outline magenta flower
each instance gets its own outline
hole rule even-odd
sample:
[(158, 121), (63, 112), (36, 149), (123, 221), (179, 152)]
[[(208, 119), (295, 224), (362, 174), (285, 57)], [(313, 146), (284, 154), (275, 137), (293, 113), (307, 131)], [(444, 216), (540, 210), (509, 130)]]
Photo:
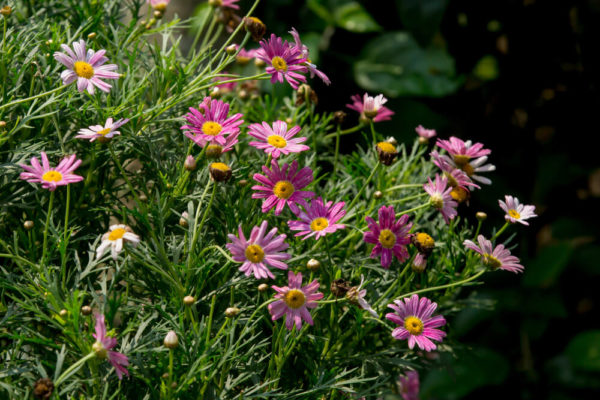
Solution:
[(284, 242), (286, 235), (282, 234), (276, 237), (277, 228), (273, 228), (266, 234), (268, 222), (264, 220), (259, 227), (255, 226), (252, 230), (248, 241), (244, 236), (241, 225), (238, 227), (239, 238), (232, 234), (228, 234), (228, 237), (232, 242), (226, 245), (229, 250), (232, 254), (235, 261), (243, 263), (239, 270), (245, 273), (246, 276), (254, 275), (256, 279), (267, 278), (275, 279), (274, 276), (267, 266), (268, 265), (280, 269), (285, 270), (289, 267), (282, 261), (291, 258), (291, 255), (283, 252), (290, 246)]
[(239, 10), (240, 7), (236, 4), (239, 0), (216, 0), (216, 5), (217, 5), (224, 8), (229, 8), (237, 10)]
[(103, 65), (109, 60), (103, 55), (107, 52), (104, 50), (95, 51), (90, 49), (86, 50), (86, 44), (83, 39), (78, 42), (74, 42), (73, 47), (74, 51), (68, 46), (62, 43), (61, 47), (67, 53), (59, 52), (54, 52), (54, 58), (68, 68), (61, 73), (61, 78), (64, 85), (70, 84), (77, 80), (77, 88), (80, 93), (87, 89), (90, 94), (94, 94), (96, 87), (105, 92), (109, 92), (112, 86), (100, 79), (118, 79), (121, 74), (114, 72), (118, 67), (114, 64)]
[(293, 29), (289, 32), (293, 37), (295, 42), (295, 46), (300, 52), (300, 56), (305, 60), (304, 65), (309, 69), (311, 78), (313, 78), (315, 74), (327, 85), (330, 85), (331, 81), (323, 72), (317, 69), (316, 65), (311, 63), (309, 56), (309, 51), (308, 47), (301, 42), (299, 35), (295, 28), (291, 28)]
[(119, 352), (111, 351), (116, 345), (117, 341), (115, 338), (106, 336), (107, 331), (105, 324), (105, 317), (101, 314), (96, 314), (95, 333), (91, 335), (96, 339), (96, 341), (91, 348), (99, 359), (108, 359), (111, 365), (115, 368), (118, 378), (122, 379), (123, 374), (129, 376), (129, 372), (125, 367), (129, 365), (128, 357)]
[(436, 130), (432, 129), (428, 129), (424, 128), (421, 124), (415, 128), (415, 130), (419, 137), (423, 138), (428, 139), (435, 137), (437, 135)]
[(501, 244), (493, 248), (491, 241), (487, 240), (483, 235), (479, 235), (477, 239), (479, 244), (479, 247), (472, 241), (466, 239), (463, 243), (465, 247), (474, 251), (481, 255), (483, 263), (494, 270), (499, 269), (506, 270), (515, 273), (523, 272), (524, 268), (523, 266), (519, 264), (519, 259), (515, 256), (511, 255), (510, 251)]
[(256, 57), (256, 52), (257, 54), (258, 49), (253, 49), (247, 50), (243, 48), (239, 49), (239, 45), (235, 45), (236, 47), (236, 51), (238, 48), (239, 50), (237, 54), (236, 57), (236, 62), (239, 64), (244, 65), (248, 64), (251, 60), (252, 59)]
[(261, 48), (256, 51), (256, 57), (264, 61), (268, 64), (266, 72), (272, 75), (271, 80), (272, 83), (278, 82), (283, 83), (284, 77), (293, 88), (298, 89), (299, 81), (306, 82), (306, 77), (300, 74), (308, 70), (304, 64), (307, 60), (303, 58), (300, 50), (295, 46), (290, 46), (288, 42), (272, 34), (269, 40), (263, 39), (260, 43)]
[(288, 286), (283, 287), (273, 286), (271, 287), (278, 292), (274, 297), (278, 300), (268, 305), (269, 312), (272, 316), (273, 322), (286, 314), (286, 328), (291, 331), (295, 323), (297, 331), (301, 329), (303, 320), (310, 325), (314, 324), (308, 309), (317, 307), (316, 301), (323, 298), (323, 293), (316, 292), (319, 288), (319, 284), (316, 279), (306, 286), (302, 287), (302, 273), (294, 274), (291, 270), (288, 273)]
[(79, 130), (78, 135), (74, 138), (88, 139), (92, 142), (97, 139), (103, 140), (106, 139), (111, 139), (113, 136), (120, 135), (120, 131), (116, 130), (129, 121), (129, 119), (121, 119), (114, 123), (113, 122), (113, 118), (108, 118), (104, 126), (100, 125), (91, 126), (88, 128), (83, 128)]
[(399, 326), (393, 330), (392, 335), (395, 339), (402, 340), (408, 339), (408, 345), (411, 350), (416, 343), (420, 349), (427, 351), (435, 350), (436, 346), (431, 340), (440, 341), (446, 336), (446, 333), (436, 328), (440, 327), (446, 324), (444, 317), (439, 315), (434, 317), (432, 315), (438, 304), (424, 297), (419, 299), (418, 295), (414, 294), (409, 298), (405, 298), (401, 300), (395, 300), (394, 303), (387, 306), (396, 312), (386, 314), (386, 318)]
[(454, 218), (457, 214), (456, 210), (458, 203), (454, 200), (450, 194), (452, 187), (448, 186), (446, 177), (441, 177), (436, 173), (435, 182), (432, 182), (430, 178), (428, 178), (429, 184), (423, 185), (424, 189), (430, 196), (430, 204), (435, 208), (440, 211), (446, 223), (449, 223), (449, 220)]
[(305, 211), (301, 211), (298, 216), (301, 220), (297, 221), (288, 221), (288, 225), (291, 230), (301, 231), (294, 236), (304, 236), (303, 240), (313, 236), (317, 239), (329, 233), (332, 233), (339, 229), (344, 229), (345, 225), (336, 223), (347, 213), (343, 208), (346, 202), (340, 202), (335, 204), (331, 201), (324, 204), (322, 198), (320, 197), (311, 201), (310, 205), (304, 204)]
[(36, 157), (31, 157), (31, 166), (20, 164), (21, 167), (27, 171), (20, 174), (20, 178), (29, 182), (42, 183), (42, 188), (54, 191), (56, 187), (78, 182), (84, 179), (83, 177), (73, 174), (73, 171), (76, 170), (81, 163), (81, 160), (76, 160), (76, 155), (67, 156), (61, 160), (58, 166), (54, 168), (50, 167), (46, 152), (41, 152), (42, 166)]
[(513, 223), (519, 222), (520, 223), (527, 226), (530, 224), (524, 220), (531, 218), (536, 217), (535, 210), (535, 206), (531, 205), (526, 205), (520, 204), (518, 198), (508, 195), (506, 195), (505, 198), (506, 203), (499, 199), (499, 204), (502, 209), (506, 212), (505, 219)]
[(447, 156), (441, 155), (436, 151), (430, 152), (430, 154), (435, 165), (443, 171), (445, 177), (447, 178), (449, 186), (453, 187), (459, 187), (468, 191), (469, 187), (480, 188), (477, 184), (475, 184), (467, 174), (462, 170), (456, 167), (456, 166)]
[[(227, 93), (233, 91), (237, 84), (237, 82), (232, 82), (220, 83), (219, 85), (219, 82), (231, 80), (236, 78), (231, 76), (218, 76), (214, 78), (213, 77), (213, 81), (217, 84), (214, 86), (220, 89), (221, 93)], [(228, 75), (230, 75), (227, 71), (223, 71), (222, 73)], [(235, 77), (237, 78), (238, 76)]]
[(192, 107), (189, 108), (190, 112), (185, 115), (186, 120), (188, 124), (180, 128), (186, 130), (185, 135), (197, 144), (210, 142), (212, 144), (225, 145), (227, 141), (226, 136), (239, 133), (239, 127), (244, 121), (241, 119), (243, 115), (238, 113), (228, 118), (230, 105), (219, 100), (213, 100), (209, 97), (205, 97), (198, 110)]
[(264, 198), (262, 206), (262, 213), (268, 212), (271, 208), (275, 207), (275, 215), (279, 215), (287, 203), (294, 214), (298, 214), (300, 210), (297, 204), (303, 204), (307, 198), (313, 198), (316, 193), (309, 191), (304, 191), (300, 190), (307, 186), (313, 179), (313, 172), (308, 166), (298, 170), (298, 163), (295, 159), (291, 165), (285, 163), (281, 169), (276, 161), (272, 160), (270, 171), (265, 165), (261, 168), (266, 175), (254, 174), (253, 179), (261, 184), (253, 186), (252, 189), (260, 192), (252, 194), (252, 199)]
[(383, 105), (388, 100), (380, 94), (374, 98), (365, 93), (362, 99), (358, 94), (351, 97), (353, 104), (347, 104), (347, 107), (360, 113), (361, 118), (372, 118), (373, 122), (377, 122), (389, 120), (395, 113)]
[(470, 141), (465, 142), (455, 137), (451, 137), (449, 141), (438, 139), (437, 145), (450, 153), (450, 157), (444, 155), (439, 157), (445, 158), (457, 168), (461, 169), (471, 178), (485, 184), (491, 184), (491, 180), (478, 174), (482, 172), (490, 172), (495, 170), (495, 166), (491, 164), (486, 164), (488, 159), (487, 155), (492, 151), (488, 149), (483, 149), (483, 144), (479, 143), (474, 144)]
[(395, 214), (393, 206), (382, 206), (378, 212), (378, 224), (370, 217), (364, 218), (368, 224), (369, 231), (365, 232), (363, 236), (364, 241), (375, 245), (370, 255), (371, 259), (381, 255), (381, 266), (387, 269), (391, 263), (393, 254), (401, 263), (409, 257), (406, 247), (411, 241), (408, 234), (413, 224), (408, 222), (409, 216), (404, 214), (396, 221)]
[(420, 387), (419, 376), (418, 372), (414, 371), (407, 371), (405, 376), (400, 376), (398, 382), (403, 400), (419, 400), (419, 393)]
[(295, 126), (288, 130), (286, 122), (277, 120), (273, 123), (272, 127), (264, 121), (260, 124), (256, 123), (249, 126), (248, 134), (253, 137), (262, 141), (260, 142), (253, 141), (249, 143), (253, 147), (264, 150), (265, 153), (270, 154), (275, 160), (282, 154), (287, 155), (291, 153), (297, 153), (302, 151), (309, 150), (308, 146), (300, 144), (306, 141), (307, 137), (292, 138), (301, 130), (300, 126)]

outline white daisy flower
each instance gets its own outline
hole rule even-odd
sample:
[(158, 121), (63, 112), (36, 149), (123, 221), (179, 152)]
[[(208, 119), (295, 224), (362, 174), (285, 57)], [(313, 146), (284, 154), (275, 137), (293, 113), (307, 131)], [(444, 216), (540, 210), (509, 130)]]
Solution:
[(102, 242), (96, 250), (96, 259), (100, 259), (105, 254), (109, 247), (111, 248), (111, 255), (114, 260), (116, 260), (119, 253), (122, 251), (124, 242), (129, 242), (135, 247), (140, 241), (140, 237), (132, 232), (131, 228), (126, 225), (120, 224), (110, 226), (109, 231), (102, 236)]

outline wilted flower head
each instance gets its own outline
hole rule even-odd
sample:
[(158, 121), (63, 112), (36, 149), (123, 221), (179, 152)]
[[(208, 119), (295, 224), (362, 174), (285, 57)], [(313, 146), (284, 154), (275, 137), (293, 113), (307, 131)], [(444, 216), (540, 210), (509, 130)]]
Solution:
[(107, 52), (104, 50), (95, 51), (90, 49), (86, 50), (86, 44), (84, 40), (73, 43), (73, 50), (65, 44), (60, 45), (66, 53), (58, 52), (54, 52), (54, 58), (68, 68), (61, 73), (61, 78), (65, 85), (72, 83), (77, 80), (77, 86), (79, 93), (87, 89), (90, 94), (94, 94), (96, 87), (105, 92), (109, 92), (112, 86), (100, 79), (118, 79), (121, 74), (114, 72), (118, 67), (114, 64), (103, 65), (109, 60), (103, 55)]
[(351, 97), (353, 104), (347, 104), (347, 107), (360, 113), (361, 118), (371, 119), (375, 122), (390, 120), (392, 115), (394, 115), (393, 111), (383, 105), (387, 100), (381, 94), (375, 97), (372, 97), (365, 93), (362, 99), (358, 94)]
[(436, 346), (431, 340), (441, 341), (446, 335), (446, 333), (436, 328), (443, 326), (446, 322), (443, 316), (439, 316), (431, 317), (438, 304), (424, 297), (419, 299), (418, 295), (414, 294), (409, 298), (394, 301), (395, 304), (390, 304), (387, 306), (396, 312), (386, 314), (386, 318), (400, 326), (393, 330), (392, 335), (395, 339), (402, 340), (408, 339), (408, 347), (413, 350), (415, 343), (421, 349), (427, 351), (435, 350)]
[(526, 205), (520, 204), (518, 198), (509, 195), (505, 195), (505, 202), (499, 199), (499, 204), (502, 209), (506, 212), (505, 219), (513, 223), (518, 222), (526, 226), (530, 224), (524, 220), (538, 216), (535, 213), (535, 206), (531, 205)]
[(264, 150), (264, 153), (271, 154), (274, 159), (278, 158), (282, 154), (287, 155), (291, 153), (296, 153), (310, 149), (309, 147), (301, 144), (308, 139), (305, 137), (292, 138), (301, 130), (300, 126), (295, 126), (287, 130), (288, 126), (286, 122), (278, 120), (273, 123), (272, 127), (264, 121), (262, 124), (254, 123), (249, 126), (248, 135), (261, 140), (260, 142), (252, 141), (249, 144), (254, 147)]
[(358, 305), (363, 309), (369, 312), (373, 317), (378, 318), (378, 314), (369, 304), (365, 299), (366, 293), (366, 289), (362, 289), (364, 282), (364, 277), (365, 276), (361, 275), (361, 281), (358, 287), (351, 287), (346, 294), (346, 296), (349, 301)]
[(329, 85), (331, 82), (327, 76), (321, 71), (317, 69), (316, 65), (311, 63), (309, 56), (309, 51), (308, 47), (301, 42), (299, 35), (295, 28), (291, 28), (293, 29), (289, 32), (293, 37), (295, 42), (295, 46), (300, 52), (300, 57), (305, 59), (304, 65), (309, 69), (311, 78), (313, 78), (315, 74), (320, 78), (321, 78), (326, 85)]
[(389, 268), (393, 254), (401, 263), (409, 257), (406, 247), (410, 242), (408, 234), (413, 224), (408, 222), (409, 216), (404, 214), (396, 221), (395, 212), (393, 206), (382, 206), (378, 212), (378, 224), (368, 215), (365, 219), (368, 224), (369, 231), (364, 233), (363, 238), (365, 242), (375, 244), (370, 256), (373, 259), (381, 254), (381, 265), (385, 268)]
[(487, 240), (483, 235), (479, 235), (477, 239), (480, 246), (477, 246), (472, 240), (465, 240), (463, 244), (468, 249), (470, 249), (480, 254), (482, 258), (483, 263), (488, 266), (493, 270), (500, 269), (516, 273), (523, 272), (524, 268), (523, 266), (519, 264), (519, 259), (515, 256), (511, 255), (510, 251), (506, 249), (504, 245), (500, 244), (494, 248), (491, 241)]
[(450, 194), (452, 188), (447, 185), (447, 177), (441, 177), (436, 173), (435, 182), (432, 182), (430, 178), (428, 178), (429, 183), (424, 185), (424, 189), (430, 196), (430, 204), (435, 208), (440, 211), (447, 224), (449, 220), (454, 218), (457, 214), (456, 208), (458, 205), (456, 201), (454, 201)]
[(122, 250), (125, 242), (129, 242), (135, 247), (140, 241), (140, 237), (133, 232), (129, 226), (120, 224), (110, 226), (109, 231), (103, 234), (101, 243), (96, 250), (96, 259), (100, 259), (105, 254), (109, 247), (111, 248), (111, 255), (114, 261), (116, 260), (118, 255)]
[(128, 357), (119, 352), (111, 351), (116, 345), (117, 341), (115, 338), (106, 336), (107, 332), (105, 322), (105, 317), (101, 314), (96, 314), (95, 333), (92, 335), (96, 340), (92, 347), (93, 350), (99, 359), (107, 359), (115, 369), (119, 379), (122, 379), (123, 374), (129, 376), (128, 370), (125, 367), (129, 365)]
[(294, 46), (290, 46), (288, 42), (277, 36), (272, 34), (269, 40), (263, 39), (260, 43), (261, 49), (257, 50), (256, 57), (266, 62), (267, 64), (266, 72), (271, 74), (271, 83), (279, 82), (283, 83), (284, 77), (293, 89), (297, 89), (299, 82), (306, 82), (306, 78), (301, 74), (308, 70), (305, 64), (307, 60), (302, 57), (301, 50)]
[(302, 273), (294, 274), (291, 270), (288, 273), (288, 286), (283, 287), (273, 286), (271, 287), (278, 292), (274, 297), (278, 300), (268, 305), (269, 312), (271, 313), (273, 322), (286, 314), (286, 328), (291, 331), (295, 323), (296, 329), (300, 331), (303, 320), (310, 325), (314, 324), (308, 309), (317, 307), (317, 300), (323, 299), (323, 293), (317, 292), (319, 288), (319, 282), (315, 279), (309, 284), (302, 287)]
[(232, 254), (235, 261), (243, 263), (239, 269), (247, 276), (254, 275), (256, 279), (267, 278), (275, 279), (274, 276), (267, 266), (268, 265), (280, 269), (285, 270), (289, 267), (282, 261), (291, 258), (291, 255), (283, 252), (290, 246), (284, 242), (287, 235), (283, 234), (276, 236), (277, 228), (273, 228), (267, 233), (268, 221), (263, 221), (260, 226), (254, 226), (247, 241), (240, 225), (238, 229), (239, 238), (232, 234), (228, 234), (228, 238), (232, 241), (226, 245)]
[(31, 157), (31, 166), (19, 164), (26, 172), (20, 173), (20, 179), (35, 183), (42, 183), (42, 188), (54, 191), (58, 186), (67, 185), (70, 183), (75, 183), (83, 180), (83, 177), (73, 174), (74, 170), (81, 164), (81, 160), (76, 159), (76, 155), (68, 156), (62, 159), (57, 167), (50, 167), (48, 158), (45, 152), (41, 152), (42, 166), (36, 157)]
[(97, 139), (100, 141), (107, 140), (111, 139), (113, 136), (120, 135), (120, 131), (116, 130), (129, 121), (129, 119), (121, 119), (113, 123), (113, 118), (108, 118), (104, 126), (100, 125), (91, 126), (88, 128), (83, 128), (79, 130), (78, 135), (74, 138), (88, 139), (92, 142)]
[(395, 146), (391, 143), (387, 141), (383, 141), (385, 142), (380, 142), (376, 144), (376, 150), (378, 154), (379, 159), (381, 163), (387, 166), (391, 165), (396, 157), (397, 157), (398, 153)]
[(345, 228), (345, 225), (336, 223), (347, 213), (343, 208), (346, 202), (339, 202), (334, 205), (332, 201), (324, 203), (320, 196), (304, 206), (305, 211), (302, 211), (297, 215), (300, 220), (288, 221), (288, 225), (291, 230), (301, 231), (294, 236), (304, 236), (303, 240), (313, 236), (317, 239), (329, 233), (333, 233), (339, 229)]
[(230, 105), (220, 100), (214, 100), (209, 97), (205, 97), (198, 109), (191, 107), (189, 108), (190, 112), (185, 115), (186, 120), (188, 124), (180, 128), (186, 130), (185, 135), (197, 144), (203, 146), (207, 143), (223, 146), (227, 144), (227, 136), (239, 134), (239, 127), (243, 122), (241, 113), (238, 113), (228, 118)]

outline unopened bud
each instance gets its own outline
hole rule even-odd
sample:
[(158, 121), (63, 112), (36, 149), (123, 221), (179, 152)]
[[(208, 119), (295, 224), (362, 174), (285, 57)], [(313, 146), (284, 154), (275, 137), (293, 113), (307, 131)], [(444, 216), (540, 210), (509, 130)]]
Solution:
[(418, 140), (419, 144), (423, 145), (427, 145), (429, 143), (429, 139), (425, 137), (419, 137)]
[(163, 15), (163, 13), (161, 11), (157, 10), (156, 9), (153, 13), (154, 18), (158, 19), (162, 19)]
[(247, 185), (248, 184), (248, 180), (244, 179), (243, 179), (239, 181), (238, 184), (243, 187)]
[(212, 159), (220, 157), (223, 151), (223, 149), (220, 145), (214, 144), (208, 144), (205, 151), (205, 156)]
[(229, 55), (233, 55), (237, 52), (238, 46), (235, 44), (231, 44), (233, 45), (229, 45), (226, 49), (226, 53)]
[(314, 259), (311, 259), (307, 262), (306, 266), (308, 270), (312, 271), (316, 271), (320, 268), (321, 264), (318, 260)]
[(48, 40), (44, 43), (48, 46), (50, 46), (53, 42), (53, 40), (51, 39)]
[(258, 286), (259, 293), (260, 292), (264, 292), (268, 290), (268, 285), (264, 283), (263, 283)]
[(88, 39), (92, 40), (96, 38), (97, 36), (98, 35), (94, 32), (90, 33), (89, 33), (87, 37), (88, 37)]
[(230, 307), (225, 310), (225, 316), (228, 318), (232, 318), (236, 316), (240, 313), (240, 309), (236, 307)]
[(337, 125), (341, 125), (345, 120), (347, 115), (345, 112), (340, 110), (341, 111), (338, 111), (334, 112), (333, 117), (334, 121)]
[(298, 87), (297, 91), (296, 104), (297, 106), (303, 104), (308, 98), (308, 103), (313, 104), (318, 104), (318, 97), (316, 93), (308, 84), (303, 84)]
[(220, 88), (219, 87), (215, 87), (211, 90), (210, 95), (210, 97), (213, 98), (219, 98), (222, 94), (222, 92)]
[(259, 19), (255, 17), (245, 17), (243, 20), (244, 26), (247, 32), (249, 32), (254, 40), (258, 42), (260, 41), (266, 32), (266, 25)]
[(176, 389), (177, 387), (177, 381), (176, 383), (175, 381), (171, 383), (171, 389)]
[(170, 330), (165, 337), (163, 342), (166, 348), (173, 349), (177, 348), (179, 343), (177, 335), (173, 330)]
[(373, 195), (375, 199), (381, 199), (383, 197), (383, 193), (382, 192), (378, 190), (379, 191), (375, 191)]
[(34, 222), (30, 220), (26, 220), (23, 225), (26, 230), (31, 230), (34, 226)]
[(476, 218), (480, 221), (485, 221), (483, 220), (487, 219), (487, 214), (485, 212), (481, 212), (481, 211), (476, 213)]
[(12, 12), (12, 8), (10, 6), (6, 5), (0, 9), (0, 14), (1, 14), (6, 17), (9, 16)]
[(426, 268), (427, 261), (427, 257), (422, 253), (418, 252), (411, 266), (411, 268), (414, 272), (418, 273), (422, 273)]
[(254, 63), (256, 67), (261, 68), (266, 66), (266, 62), (264, 60), (257, 58), (256, 57)]
[(197, 165), (196, 162), (195, 158), (192, 156), (190, 155), (186, 157), (184, 164), (184, 168), (189, 171), (193, 171), (195, 170)]
[(289, 117), (287, 118), (286, 118), (285, 122), (289, 125), (293, 123), (293, 119)]
[(92, 310), (90, 306), (86, 305), (81, 307), (81, 311), (82, 315), (87, 316), (91, 314)]
[(59, 313), (59, 315), (63, 318), (67, 317), (68, 313), (69, 312), (65, 309), (61, 309)]
[(184, 305), (189, 306), (193, 305), (195, 302), (195, 297), (191, 296), (192, 295), (188, 295), (184, 297), (183, 301)]
[(6, 122), (4, 121), (0, 121), (0, 129), (2, 129), (6, 127)]
[(208, 0), (208, 4), (214, 7), (219, 7), (223, 5), (222, 0)]
[(185, 211), (184, 211), (181, 216), (179, 221), (179, 225), (185, 228), (189, 227), (188, 226), (188, 220), (189, 214)]
[(230, 179), (232, 175), (232, 171), (230, 167), (223, 163), (219, 162), (214, 162), (209, 165), (209, 171), (212, 178), (215, 182), (225, 182)]
[(148, 198), (147, 197), (144, 193), (141, 193), (139, 196), (139, 200), (143, 202), (147, 202)]
[(162, 374), (162, 379), (167, 379), (169, 378), (169, 374), (170, 373), (166, 372)]
[(242, 89), (243, 90), (239, 90), (237, 94), (238, 94), (238, 97), (242, 100), (246, 100), (249, 96), (247, 91)]

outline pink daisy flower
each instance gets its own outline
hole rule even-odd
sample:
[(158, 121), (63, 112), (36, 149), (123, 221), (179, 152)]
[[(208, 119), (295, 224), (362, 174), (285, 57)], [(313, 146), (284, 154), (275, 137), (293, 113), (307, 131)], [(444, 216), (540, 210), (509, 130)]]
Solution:
[(437, 145), (450, 153), (451, 158), (447, 156), (440, 156), (446, 158), (457, 168), (461, 169), (471, 178), (485, 184), (491, 184), (491, 180), (480, 175), (481, 172), (490, 172), (495, 170), (495, 166), (491, 164), (486, 164), (488, 159), (487, 155), (492, 151), (488, 149), (483, 149), (483, 144), (479, 143), (474, 144), (470, 141), (465, 142), (455, 137), (451, 137), (449, 141), (438, 139)]
[(483, 263), (494, 270), (499, 269), (505, 270), (516, 273), (523, 272), (524, 268), (523, 266), (519, 264), (519, 259), (515, 256), (511, 255), (510, 251), (501, 244), (493, 248), (491, 241), (487, 240), (483, 235), (479, 235), (477, 239), (479, 244), (479, 247), (472, 241), (466, 239), (463, 243), (465, 247), (474, 251), (481, 255)]
[(430, 178), (428, 178), (429, 184), (423, 185), (424, 189), (430, 196), (430, 204), (435, 208), (440, 211), (446, 223), (449, 223), (449, 220), (454, 218), (457, 214), (456, 210), (458, 203), (454, 200), (450, 194), (452, 187), (448, 186), (446, 177), (441, 177), (436, 173), (435, 182), (432, 182)]
[(101, 314), (96, 314), (95, 333), (91, 335), (96, 339), (96, 341), (91, 348), (99, 359), (108, 359), (111, 365), (115, 368), (117, 375), (121, 381), (123, 374), (129, 376), (128, 370), (126, 368), (129, 364), (128, 358), (122, 353), (110, 350), (116, 346), (117, 342), (115, 338), (106, 336), (107, 332), (105, 322), (105, 317)]
[(409, 216), (404, 214), (396, 221), (395, 214), (393, 206), (382, 206), (378, 212), (378, 224), (370, 217), (364, 218), (368, 224), (369, 231), (365, 232), (363, 236), (364, 241), (375, 245), (370, 255), (371, 259), (381, 255), (381, 266), (387, 269), (391, 265), (393, 255), (401, 262), (405, 261), (409, 256), (406, 246), (411, 242), (408, 234), (413, 224), (408, 222)]
[(383, 95), (379, 95), (374, 98), (365, 93), (362, 99), (358, 94), (351, 97), (353, 104), (347, 104), (347, 107), (360, 113), (361, 118), (372, 118), (373, 122), (377, 122), (390, 120), (391, 116), (395, 114), (393, 111), (382, 105), (388, 100)]
[(277, 120), (271, 126), (265, 122), (261, 124), (256, 123), (249, 126), (248, 134), (253, 137), (262, 141), (260, 142), (253, 141), (249, 143), (253, 147), (264, 150), (265, 153), (270, 154), (275, 160), (282, 154), (287, 155), (291, 153), (297, 153), (302, 151), (309, 150), (308, 146), (300, 144), (306, 141), (307, 137), (292, 138), (302, 129), (297, 125), (288, 130), (286, 122)]
[(97, 139), (101, 141), (105, 139), (111, 139), (113, 136), (120, 135), (120, 131), (116, 130), (129, 121), (129, 119), (121, 119), (114, 123), (113, 122), (113, 118), (108, 118), (104, 126), (100, 125), (91, 126), (88, 128), (83, 128), (79, 130), (78, 135), (74, 138), (88, 139), (92, 142)]
[(268, 64), (266, 72), (272, 75), (271, 80), (272, 83), (278, 82), (283, 83), (284, 78), (294, 89), (298, 89), (299, 81), (306, 82), (306, 77), (300, 74), (308, 70), (304, 64), (307, 60), (303, 58), (300, 50), (295, 46), (290, 46), (288, 42), (277, 36), (272, 34), (269, 40), (263, 39), (260, 43), (261, 48), (256, 51), (256, 57), (264, 61)]
[(64, 85), (72, 83), (77, 80), (77, 88), (80, 93), (87, 89), (90, 94), (94, 94), (96, 87), (105, 92), (109, 92), (112, 86), (100, 79), (118, 79), (121, 74), (114, 72), (118, 67), (114, 64), (103, 65), (109, 60), (103, 55), (107, 52), (104, 50), (95, 51), (90, 49), (86, 50), (86, 44), (83, 39), (78, 42), (74, 42), (73, 47), (74, 51), (68, 46), (62, 43), (61, 47), (67, 53), (59, 52), (54, 52), (54, 58), (68, 68), (61, 73), (61, 78)]
[(274, 297), (278, 300), (268, 305), (268, 308), (274, 322), (285, 314), (286, 316), (286, 328), (291, 331), (295, 323), (297, 331), (301, 329), (303, 320), (310, 325), (314, 324), (308, 309), (317, 307), (316, 301), (323, 298), (323, 293), (317, 292), (319, 288), (319, 282), (315, 279), (309, 284), (302, 287), (302, 273), (294, 274), (291, 270), (288, 273), (288, 286), (283, 287), (273, 286), (271, 287), (278, 292)]
[[(227, 93), (233, 91), (237, 84), (237, 82), (231, 82), (223, 83), (219, 84), (218, 82), (234, 79), (233, 77), (219, 76), (212, 79), (217, 84), (214, 86), (220, 89), (221, 93)], [(221, 73), (225, 74), (229, 74), (226, 70)]]
[(477, 184), (476, 185), (465, 172), (455, 166), (455, 164), (446, 156), (441, 155), (436, 151), (432, 151), (430, 155), (434, 164), (443, 171), (445, 177), (447, 178), (449, 186), (453, 187), (460, 187), (468, 191), (468, 187), (481, 188)]
[(187, 130), (185, 135), (196, 143), (209, 142), (212, 144), (225, 145), (227, 141), (226, 136), (239, 133), (239, 127), (244, 121), (241, 119), (243, 115), (238, 113), (228, 118), (230, 105), (219, 100), (214, 100), (209, 97), (205, 97), (198, 110), (192, 107), (189, 108), (190, 112), (185, 115), (186, 120), (188, 124), (180, 128)]
[(408, 339), (408, 347), (413, 350), (415, 343), (421, 349), (427, 351), (435, 350), (436, 346), (432, 340), (441, 341), (447, 334), (437, 328), (446, 324), (444, 317), (439, 315), (434, 317), (432, 315), (438, 304), (424, 297), (419, 299), (418, 295), (414, 294), (409, 298), (394, 301), (395, 304), (390, 304), (387, 306), (396, 312), (386, 314), (386, 318), (399, 326), (393, 330), (392, 335), (395, 339), (402, 340)]
[(20, 164), (21, 167), (27, 171), (20, 174), (20, 179), (27, 180), (28, 182), (41, 183), (43, 188), (53, 191), (59, 186), (67, 185), (70, 183), (75, 183), (83, 180), (83, 177), (73, 174), (74, 170), (76, 170), (82, 161), (77, 159), (75, 154), (68, 156), (62, 159), (57, 167), (50, 167), (46, 152), (41, 152), (42, 166), (36, 157), (31, 157), (31, 166)]
[(418, 372), (414, 371), (407, 371), (404, 376), (400, 376), (398, 381), (400, 392), (402, 396), (403, 400), (419, 400), (419, 393), (420, 387), (419, 376)]
[(310, 72), (310, 77), (313, 78), (316, 74), (326, 85), (330, 85), (331, 83), (330, 79), (321, 71), (317, 69), (316, 65), (311, 63), (309, 56), (309, 51), (308, 47), (301, 42), (298, 32), (293, 28), (289, 32), (294, 38), (296, 48), (300, 51), (301, 58), (305, 59), (304, 65), (307, 67)]
[(219, 7), (228, 8), (239, 10), (240, 7), (236, 4), (239, 0), (213, 0), (214, 5)]
[(279, 215), (287, 203), (294, 214), (298, 214), (300, 210), (297, 204), (303, 204), (307, 198), (314, 198), (315, 192), (301, 190), (313, 181), (313, 171), (308, 166), (298, 170), (298, 163), (295, 159), (291, 165), (285, 163), (281, 169), (276, 161), (272, 160), (270, 171), (266, 166), (261, 167), (265, 175), (258, 174), (254, 174), (253, 179), (261, 184), (253, 186), (252, 189), (260, 192), (252, 194), (252, 199), (264, 198), (262, 206), (262, 212), (267, 213), (271, 208), (275, 207), (275, 215)]
[(343, 208), (346, 202), (340, 202), (335, 204), (331, 201), (324, 204), (322, 198), (320, 197), (311, 201), (310, 205), (304, 204), (305, 211), (301, 211), (298, 216), (301, 220), (297, 221), (288, 221), (288, 225), (291, 230), (301, 231), (294, 236), (304, 236), (303, 240), (313, 236), (317, 239), (329, 233), (333, 233), (339, 229), (344, 229), (345, 225), (336, 223), (347, 213)]
[(428, 129), (424, 128), (421, 124), (415, 128), (415, 130), (419, 137), (423, 138), (428, 139), (435, 137), (437, 135), (436, 130), (432, 129)]
[(267, 221), (263, 221), (259, 227), (255, 226), (252, 230), (248, 241), (244, 236), (241, 225), (238, 227), (239, 238), (232, 234), (228, 234), (228, 238), (232, 241), (226, 245), (232, 254), (235, 261), (243, 263), (239, 270), (245, 273), (246, 276), (254, 275), (256, 279), (267, 278), (275, 279), (274, 276), (267, 266), (268, 265), (280, 269), (285, 270), (289, 267), (282, 261), (291, 258), (291, 255), (283, 252), (290, 246), (284, 242), (287, 235), (283, 234), (276, 236), (277, 228), (273, 228), (267, 234)]
[(135, 248), (140, 242), (140, 237), (133, 232), (129, 226), (122, 224), (116, 224), (109, 227), (109, 231), (103, 234), (101, 238), (101, 243), (96, 250), (96, 260), (100, 259), (108, 250), (110, 247), (112, 259), (116, 261), (118, 255), (123, 249), (124, 243), (129, 243)]
[(506, 212), (505, 219), (509, 222), (514, 223), (518, 222), (524, 225), (528, 226), (530, 224), (524, 220), (538, 216), (535, 213), (535, 206), (531, 205), (526, 205), (520, 204), (518, 198), (508, 195), (506, 195), (505, 198), (506, 203), (499, 199), (499, 206)]

